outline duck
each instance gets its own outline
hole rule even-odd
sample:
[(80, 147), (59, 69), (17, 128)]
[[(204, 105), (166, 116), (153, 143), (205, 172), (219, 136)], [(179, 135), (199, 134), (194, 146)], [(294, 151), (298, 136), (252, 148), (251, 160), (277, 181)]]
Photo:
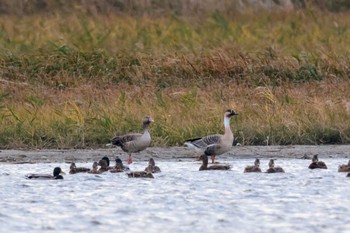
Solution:
[(127, 173), (127, 174), (129, 178), (154, 178), (153, 174), (149, 172), (143, 171), (134, 171)]
[(155, 165), (155, 162), (153, 158), (150, 158), (149, 161), (148, 165), (145, 169), (146, 172), (156, 173), (161, 172), (160, 168), (159, 167)]
[(270, 159), (269, 163), (268, 164), (269, 168), (267, 169), (266, 173), (285, 173), (284, 169), (281, 167), (275, 167), (274, 164), (275, 166), (274, 161), (274, 159)]
[(65, 174), (60, 167), (55, 167), (53, 171), (53, 175), (47, 174), (27, 174), (26, 177), (28, 179), (47, 180), (52, 180), (63, 179), (63, 176), (61, 175)]
[(199, 160), (202, 160), (202, 164), (199, 169), (199, 171), (206, 170), (228, 170), (232, 167), (230, 165), (226, 164), (215, 164), (208, 167), (208, 156), (204, 154), (199, 157)]
[(132, 153), (136, 153), (141, 151), (145, 149), (150, 146), (151, 140), (151, 136), (148, 129), (150, 124), (155, 121), (149, 116), (145, 116), (143, 120), (143, 133), (132, 133), (120, 136), (115, 136), (115, 137), (111, 139), (111, 144), (120, 147), (124, 152), (128, 153), (129, 156), (127, 161), (129, 165), (130, 164), (133, 163), (132, 154)]
[(221, 155), (227, 152), (231, 149), (234, 139), (234, 137), (230, 125), (230, 120), (232, 116), (239, 115), (233, 110), (228, 108), (224, 114), (224, 130), (225, 130), (223, 135), (219, 134), (210, 135), (203, 137), (190, 139), (185, 141), (184, 145), (208, 156), (211, 156), (212, 163), (215, 163), (215, 159), (217, 155)]
[(128, 171), (130, 170), (128, 166), (124, 166), (122, 160), (117, 156), (115, 160), (116, 164), (115, 167), (111, 168), (109, 171), (113, 173), (124, 172), (124, 171)]
[(327, 169), (327, 168), (326, 164), (322, 161), (319, 161), (318, 159), (318, 155), (316, 155), (318, 154), (314, 155), (312, 159), (312, 163), (310, 164), (308, 168), (311, 169)]
[(254, 165), (250, 166), (246, 166), (244, 170), (244, 173), (253, 172), (261, 172), (260, 165), (260, 160), (258, 159), (256, 159), (254, 163)]
[(95, 162), (93, 162), (92, 168), (89, 172), (88, 170), (88, 173), (93, 174), (98, 174), (102, 173), (98, 171), (98, 164), (95, 160)]
[(109, 167), (107, 161), (104, 159), (100, 159), (102, 160), (99, 160), (98, 165), (101, 167), (97, 170), (100, 174), (101, 173), (105, 172), (109, 170)]
[(349, 159), (348, 164), (343, 164), (338, 167), (338, 172), (350, 172), (350, 161)]
[(80, 167), (76, 167), (76, 165), (73, 161), (70, 166), (70, 169), (69, 174), (84, 173), (85, 173), (90, 171), (90, 168)]

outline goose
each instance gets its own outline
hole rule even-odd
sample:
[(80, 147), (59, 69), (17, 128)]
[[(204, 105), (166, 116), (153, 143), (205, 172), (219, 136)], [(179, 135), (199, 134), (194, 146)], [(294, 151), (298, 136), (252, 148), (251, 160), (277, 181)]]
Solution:
[(348, 164), (343, 164), (339, 166), (338, 171), (339, 172), (350, 172), (350, 161), (349, 159)]
[(61, 169), (60, 167), (55, 167), (53, 171), (53, 175), (47, 174), (27, 174), (26, 177), (28, 179), (47, 180), (50, 180), (63, 179), (62, 173), (63, 174), (65, 174)]
[(89, 172), (88, 170), (88, 173), (95, 174), (99, 174), (100, 173), (97, 168), (98, 168), (98, 163), (95, 161), (92, 166), (92, 168)]
[(206, 170), (228, 170), (232, 167), (230, 165), (224, 164), (215, 164), (208, 167), (208, 156), (206, 155), (201, 155), (199, 159), (202, 160), (202, 164), (199, 169), (199, 171)]
[(151, 123), (155, 121), (149, 116), (145, 116), (143, 122), (143, 134), (137, 133), (132, 133), (125, 135), (120, 136), (116, 136), (111, 140), (111, 144), (114, 145), (121, 147), (123, 151), (128, 153), (129, 157), (128, 158), (128, 164), (130, 164), (133, 162), (131, 153), (132, 154), (133, 153), (139, 152), (145, 149), (150, 146), (151, 140), (151, 136), (148, 129), (148, 128), (150, 124)]
[(127, 174), (129, 178), (154, 178), (153, 174), (149, 172), (143, 171), (134, 171), (127, 173)]
[(225, 131), (223, 135), (218, 134), (205, 136), (205, 137), (190, 139), (185, 141), (184, 145), (188, 147), (193, 148), (198, 151), (208, 156), (211, 156), (212, 163), (216, 162), (215, 161), (215, 156), (220, 155), (227, 152), (231, 149), (234, 139), (234, 137), (230, 127), (230, 120), (232, 116), (238, 115), (234, 110), (228, 109), (224, 114), (224, 127)]
[(327, 169), (327, 168), (326, 164), (322, 161), (319, 161), (318, 159), (318, 155), (316, 155), (318, 154), (314, 155), (312, 159), (312, 163), (309, 165), (309, 169)]
[(270, 159), (269, 163), (268, 164), (269, 168), (267, 169), (266, 173), (283, 173), (285, 172), (283, 168), (279, 167), (275, 167), (274, 164), (274, 159)]
[(250, 166), (246, 166), (244, 170), (244, 173), (253, 172), (261, 172), (260, 165), (260, 160), (258, 159), (256, 159), (254, 163), (254, 165)]
[(84, 173), (85, 173), (90, 171), (90, 168), (80, 167), (76, 167), (76, 165), (73, 161), (70, 166), (70, 169), (69, 174)]
[(122, 160), (117, 156), (115, 160), (116, 164), (115, 167), (111, 168), (109, 171), (113, 173), (124, 172), (124, 171), (128, 171), (130, 170), (129, 167), (123, 165)]
[(150, 158), (148, 165), (145, 169), (146, 172), (154, 173), (161, 172), (161, 171), (159, 167), (155, 165), (155, 162), (153, 158)]

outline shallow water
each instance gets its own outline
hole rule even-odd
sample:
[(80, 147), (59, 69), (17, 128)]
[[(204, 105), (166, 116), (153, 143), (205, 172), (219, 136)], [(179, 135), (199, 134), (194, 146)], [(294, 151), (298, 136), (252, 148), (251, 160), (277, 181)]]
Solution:
[[(337, 173), (338, 164), (348, 163), (346, 159), (322, 159), (328, 166), (329, 170), (309, 170), (307, 167), (310, 161), (297, 159), (278, 159), (275, 163), (286, 170), (286, 174), (243, 173), (244, 167), (253, 163), (253, 159), (233, 159), (224, 161), (219, 158), (220, 162), (226, 162), (232, 165), (232, 171), (198, 171), (200, 164), (192, 161), (178, 162), (156, 162), (163, 172), (155, 175), (155, 179), (130, 179), (123, 173), (106, 173), (99, 175), (83, 174), (65, 175), (64, 180), (46, 181), (27, 180), (23, 176), (28, 173), (50, 173), (56, 165), (68, 173), (70, 164), (0, 164), (0, 226), (1, 232), (95, 232), (99, 231), (120, 232), (268, 232), (350, 232), (350, 207), (349, 190), (350, 178), (346, 178), (346, 173)], [(140, 162), (132, 165), (132, 170), (143, 170), (147, 162)], [(262, 169), (266, 171), (268, 160), (261, 159)], [(91, 167), (91, 163), (78, 163), (77, 166)]]

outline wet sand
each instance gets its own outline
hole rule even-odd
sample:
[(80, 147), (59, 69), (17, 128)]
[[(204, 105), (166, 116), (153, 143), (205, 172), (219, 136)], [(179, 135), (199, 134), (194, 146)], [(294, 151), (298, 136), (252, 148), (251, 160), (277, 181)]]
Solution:
[[(76, 162), (90, 162), (97, 161), (103, 156), (107, 156), (111, 158), (118, 156), (125, 162), (127, 159), (127, 154), (119, 148), (105, 148), (101, 149), (64, 149), (22, 150), (0, 150), (0, 163), (11, 163), (15, 164), (32, 163), (69, 163), (73, 161)], [(231, 151), (217, 157), (220, 162), (220, 158), (226, 160), (226, 159), (259, 158), (288, 158), (311, 159), (312, 155), (318, 154), (320, 158), (350, 158), (350, 145), (324, 145), (320, 146), (300, 145), (295, 145), (291, 146), (234, 146)], [(199, 156), (199, 154), (186, 147), (151, 147), (143, 151), (132, 155), (135, 162), (140, 161), (146, 161), (153, 156), (156, 160), (169, 161), (176, 161), (193, 160)]]

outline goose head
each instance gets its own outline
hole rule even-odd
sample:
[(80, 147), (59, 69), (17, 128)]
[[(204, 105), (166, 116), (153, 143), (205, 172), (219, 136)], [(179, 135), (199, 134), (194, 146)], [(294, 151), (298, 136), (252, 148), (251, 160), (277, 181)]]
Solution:
[(147, 116), (145, 116), (143, 120), (143, 128), (147, 128), (150, 123), (154, 122), (155, 121), (151, 118), (153, 117)]
[(260, 166), (260, 160), (258, 159), (256, 159), (254, 163), (255, 166), (258, 167)]
[(228, 109), (228, 111), (227, 109), (224, 115), (225, 117), (229, 118), (233, 116), (238, 115), (238, 113), (237, 113), (233, 110), (232, 109)]
[(274, 159), (270, 159), (269, 164), (268, 163), (269, 168), (274, 168)]

